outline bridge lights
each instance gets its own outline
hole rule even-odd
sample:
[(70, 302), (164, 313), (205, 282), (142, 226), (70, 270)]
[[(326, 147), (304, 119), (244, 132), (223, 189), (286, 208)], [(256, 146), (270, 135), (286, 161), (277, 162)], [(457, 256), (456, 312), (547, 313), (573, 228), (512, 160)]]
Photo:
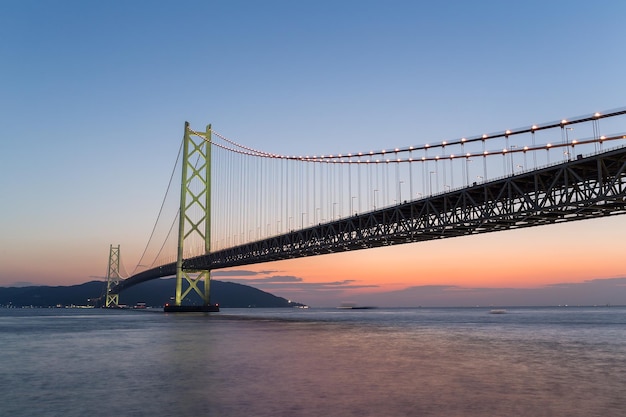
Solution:
[(550, 164), (550, 156), (549, 151), (552, 146), (551, 142), (550, 144), (549, 142), (547, 145), (546, 143), (547, 159), (547, 163)]
[(528, 166), (527, 163), (527, 152), (529, 149), (529, 147), (528, 146), (524, 146), (523, 149), (524, 162), (524, 166)]

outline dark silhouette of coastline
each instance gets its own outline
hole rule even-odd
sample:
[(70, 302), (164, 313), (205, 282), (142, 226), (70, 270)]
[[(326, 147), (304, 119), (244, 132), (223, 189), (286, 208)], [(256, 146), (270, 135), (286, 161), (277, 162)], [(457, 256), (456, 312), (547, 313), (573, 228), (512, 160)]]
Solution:
[[(83, 284), (70, 286), (37, 286), (15, 287), (0, 287), (0, 307), (43, 307), (100, 306), (106, 283), (102, 281), (91, 281)], [(211, 280), (211, 304), (218, 304), (224, 308), (235, 308), (258, 307), (268, 308), (301, 306), (302, 304), (291, 302), (285, 299), (249, 286), (235, 283)], [(175, 278), (150, 281), (124, 291), (120, 295), (120, 302), (130, 307), (143, 303), (150, 307), (161, 307), (170, 302), (175, 290)], [(198, 300), (186, 299), (183, 304), (198, 304)]]

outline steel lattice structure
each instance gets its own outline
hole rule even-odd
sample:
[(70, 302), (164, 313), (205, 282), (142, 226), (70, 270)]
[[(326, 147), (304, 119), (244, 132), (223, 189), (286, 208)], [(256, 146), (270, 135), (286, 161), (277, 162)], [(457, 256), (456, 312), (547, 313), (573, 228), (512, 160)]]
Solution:
[[(193, 270), (209, 270), (355, 250), (521, 228), (622, 214), (626, 213), (626, 146), (585, 157), (579, 156), (575, 159), (540, 169), (389, 207), (300, 230), (188, 259), (183, 262), (183, 268)], [(138, 274), (119, 284), (117, 291), (145, 281), (175, 274), (175, 264), (168, 264)]]
[(121, 281), (120, 270), (120, 245), (115, 246), (110, 245), (109, 260), (106, 279), (107, 284), (105, 298), (105, 307), (117, 307), (119, 304), (119, 292), (117, 289)]
[(210, 221), (211, 191), (211, 178), (210, 174), (211, 148), (210, 144), (211, 132), (211, 126), (207, 126), (206, 137), (198, 137), (190, 134), (189, 124), (185, 123), (183, 147), (183, 158), (179, 222), (178, 245), (176, 268), (175, 306), (181, 306), (183, 299), (190, 293), (196, 293), (201, 297), (204, 305), (209, 305), (210, 287), (210, 268), (188, 268), (183, 265), (184, 248), (188, 237), (197, 235), (203, 241), (205, 254), (210, 252), (210, 243), (211, 225)]

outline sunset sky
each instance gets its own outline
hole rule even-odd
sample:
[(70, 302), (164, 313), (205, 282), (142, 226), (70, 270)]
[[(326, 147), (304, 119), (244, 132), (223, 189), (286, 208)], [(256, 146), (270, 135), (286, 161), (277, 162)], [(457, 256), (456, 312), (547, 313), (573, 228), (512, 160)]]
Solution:
[[(0, 286), (78, 284), (105, 276), (110, 244), (120, 244), (127, 267), (136, 264), (149, 236), (178, 151), (185, 120), (200, 129), (210, 122), (217, 131), (250, 147), (283, 154), (322, 154), (399, 147), (504, 130), (626, 106), (624, 75), (626, 34), (623, 29), (626, 3), (615, 0), (596, 4), (580, 1), (471, 2), (463, 1), (276, 1), (152, 1), (8, 0), (0, 4)], [(626, 228), (626, 215), (617, 217), (273, 263), (214, 273), (216, 279), (245, 283), (310, 305), (333, 306), (345, 300), (392, 305), (437, 305), (576, 303), (626, 304), (623, 233)]]

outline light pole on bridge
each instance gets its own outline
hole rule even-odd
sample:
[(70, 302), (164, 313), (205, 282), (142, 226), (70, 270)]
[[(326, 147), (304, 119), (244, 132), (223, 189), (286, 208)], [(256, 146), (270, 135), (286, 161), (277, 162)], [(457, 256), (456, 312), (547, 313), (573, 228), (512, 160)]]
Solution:
[[(568, 131), (573, 131), (574, 129), (575, 128), (568, 127), (564, 129), (566, 130), (565, 131), (566, 142), (569, 146), (569, 138)], [(567, 147), (564, 153), (568, 161), (569, 159), (570, 161), (570, 153)], [(573, 144), (572, 147), (573, 149)]]
[(432, 179), (433, 174), (436, 174), (436, 171), (430, 171), (429, 174), (429, 194), (431, 195), (433, 194)]

